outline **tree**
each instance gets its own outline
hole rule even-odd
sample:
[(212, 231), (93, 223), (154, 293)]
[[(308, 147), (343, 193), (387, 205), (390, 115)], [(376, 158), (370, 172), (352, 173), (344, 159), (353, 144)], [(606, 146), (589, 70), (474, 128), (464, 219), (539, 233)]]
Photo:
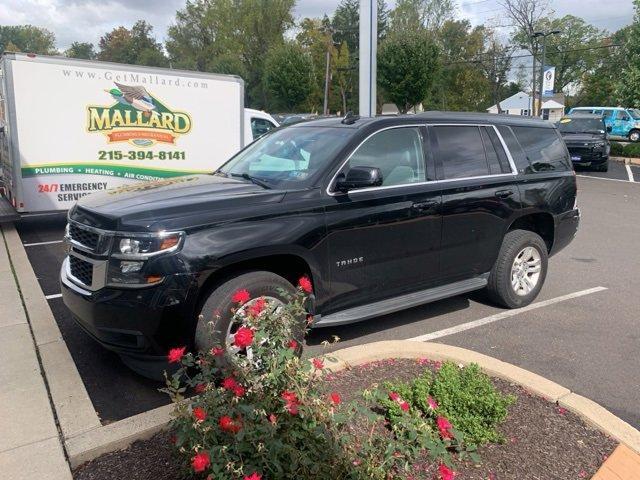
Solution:
[(497, 38), (494, 31), (489, 31), (487, 37), (487, 42), (486, 49), (480, 58), (479, 63), (490, 86), (494, 105), (497, 105), (498, 113), (502, 113), (500, 102), (504, 93), (508, 75), (511, 68), (513, 50), (512, 46), (502, 44)]
[(96, 58), (96, 54), (93, 43), (83, 42), (73, 42), (71, 45), (64, 53), (65, 56), (71, 58), (87, 59), (91, 60)]
[(329, 77), (332, 78), (335, 72), (335, 59), (337, 55), (337, 50), (333, 43), (331, 27), (329, 20), (326, 16), (325, 19), (313, 18), (306, 18), (301, 21), (299, 26), (301, 30), (295, 39), (310, 56), (313, 63), (314, 79), (314, 84), (309, 100), (312, 110), (318, 110), (323, 106), (326, 71), (327, 53), (329, 53), (329, 67), (330, 65)]
[(161, 45), (151, 36), (153, 27), (144, 20), (138, 20), (130, 30), (122, 26), (115, 29), (107, 33), (100, 39), (99, 44), (100, 51), (97, 56), (99, 60), (130, 64), (153, 66), (168, 66), (168, 61), (164, 53)]
[(293, 42), (286, 42), (271, 49), (266, 56), (264, 72), (264, 86), (270, 97), (269, 107), (276, 109), (282, 109), (286, 111), (294, 111), (298, 108), (303, 108), (313, 88), (313, 63), (308, 53), (299, 45)]
[(390, 14), (390, 33), (402, 35), (409, 31), (410, 33), (424, 29), (430, 32), (434, 33), (440, 30), (446, 21), (452, 20), (455, 14), (455, 7), (452, 0), (398, 0), (394, 9)]
[(17, 26), (0, 26), (0, 53), (4, 51), (8, 51), (53, 55), (58, 53), (55, 44), (55, 35), (47, 29), (30, 25), (19, 25)]
[(334, 62), (335, 72), (334, 77), (333, 77), (339, 93), (340, 106), (340, 110), (344, 115), (348, 110), (349, 98), (352, 94), (353, 90), (354, 74), (354, 70), (351, 66), (351, 60), (348, 45), (345, 41), (340, 46)]
[(381, 44), (378, 55), (378, 70), (379, 82), (384, 92), (384, 97), (397, 105), (400, 111), (404, 113), (424, 100), (433, 85), (438, 65), (438, 50), (434, 43), (424, 34), (416, 33), (409, 33), (403, 36), (396, 36), (390, 37)]
[(619, 99), (620, 103), (626, 107), (633, 107), (640, 108), (640, 0), (633, 0), (635, 10), (634, 21), (630, 28), (630, 33), (626, 45), (623, 50), (623, 54), (626, 59), (626, 64), (619, 76), (616, 88), (616, 95)]
[[(342, 0), (335, 11), (331, 21), (334, 34), (334, 39), (337, 43), (341, 44), (346, 42), (348, 47), (351, 52), (357, 53), (359, 49), (359, 8), (360, 0)], [(389, 18), (389, 12), (385, 0), (377, 0), (377, 25), (378, 41), (383, 40), (386, 36), (388, 28)]]

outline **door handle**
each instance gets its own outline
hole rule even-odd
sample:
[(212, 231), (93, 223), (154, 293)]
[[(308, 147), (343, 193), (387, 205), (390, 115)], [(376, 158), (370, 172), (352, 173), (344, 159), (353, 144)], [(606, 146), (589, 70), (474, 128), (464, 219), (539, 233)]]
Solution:
[(499, 198), (507, 198), (513, 195), (514, 194), (513, 190), (509, 189), (505, 189), (507, 190), (499, 190), (495, 192), (495, 196)]
[(421, 211), (430, 210), (436, 208), (439, 204), (439, 202), (435, 201), (427, 201), (425, 202), (421, 202), (413, 203), (412, 208), (416, 210)]

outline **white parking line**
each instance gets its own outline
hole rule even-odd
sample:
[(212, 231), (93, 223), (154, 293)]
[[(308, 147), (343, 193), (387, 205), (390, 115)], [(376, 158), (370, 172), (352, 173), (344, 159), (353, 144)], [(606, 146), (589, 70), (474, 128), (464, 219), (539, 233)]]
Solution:
[(625, 164), (625, 165), (630, 183), (631, 182), (635, 182), (633, 173), (629, 164)]
[[(602, 180), (629, 183), (631, 182), (629, 180), (608, 178), (596, 176), (586, 175), (576, 175), (576, 177), (586, 178)], [(636, 183), (638, 182), (634, 182), (632, 183)]]
[(606, 290), (606, 287), (599, 286), (546, 300), (534, 303), (522, 308), (504, 311), (487, 317), (452, 327), (416, 337), (407, 339), (413, 341), (428, 341), (462, 332), (471, 329), (475, 328), (518, 315), (518, 314), (544, 307), (568, 300), (576, 298)]
[(29, 247), (33, 246), (46, 245), (53, 244), (62, 243), (62, 240), (58, 240), (54, 241), (38, 242), (32, 243), (28, 243), (22, 245), (25, 247)]
[(59, 298), (63, 297), (62, 296), (62, 294), (51, 294), (53, 295), (48, 295), (44, 297), (48, 300)]

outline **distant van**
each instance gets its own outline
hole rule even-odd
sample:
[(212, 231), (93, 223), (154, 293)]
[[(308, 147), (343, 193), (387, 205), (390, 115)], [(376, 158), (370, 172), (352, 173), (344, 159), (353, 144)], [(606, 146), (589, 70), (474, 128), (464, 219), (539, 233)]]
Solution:
[(568, 114), (572, 115), (581, 113), (602, 115), (607, 127), (611, 127), (610, 135), (611, 137), (628, 139), (629, 141), (636, 142), (640, 141), (640, 109), (613, 107), (577, 107), (571, 109)]

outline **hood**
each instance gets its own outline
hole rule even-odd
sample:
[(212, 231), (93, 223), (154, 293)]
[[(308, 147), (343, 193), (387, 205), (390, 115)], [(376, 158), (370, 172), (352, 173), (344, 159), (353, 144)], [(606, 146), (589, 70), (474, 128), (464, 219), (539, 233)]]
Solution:
[(606, 140), (605, 134), (575, 133), (562, 133), (563, 138), (567, 144), (584, 143), (598, 143)]
[(284, 197), (284, 191), (269, 190), (244, 180), (208, 175), (192, 175), (120, 186), (103, 192), (93, 194), (80, 199), (70, 212), (70, 218), (83, 223), (108, 230), (141, 231), (164, 229), (181, 229), (194, 225), (193, 216), (218, 217), (231, 208), (279, 203)]

